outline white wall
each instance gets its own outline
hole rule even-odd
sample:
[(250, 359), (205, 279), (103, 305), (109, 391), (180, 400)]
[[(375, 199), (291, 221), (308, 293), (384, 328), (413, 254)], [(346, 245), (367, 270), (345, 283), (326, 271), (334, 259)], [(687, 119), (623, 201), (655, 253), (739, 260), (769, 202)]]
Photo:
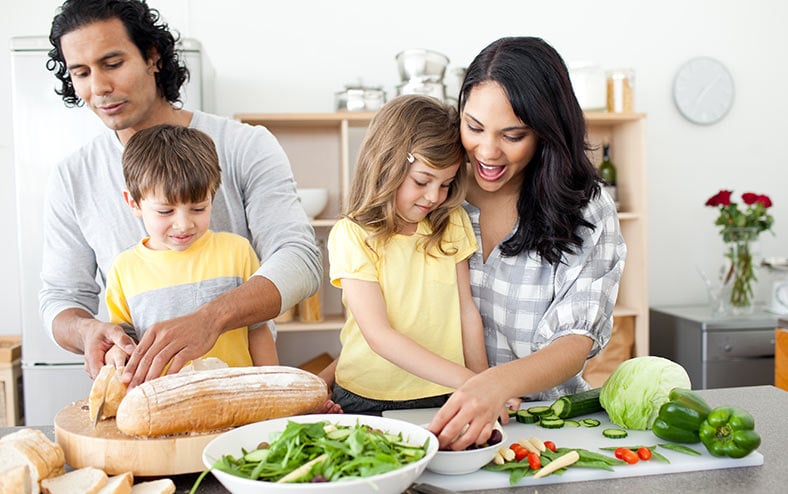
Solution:
[[(392, 96), (398, 77), (394, 56), (403, 49), (422, 46), (448, 54), (452, 67), (466, 66), (478, 51), (493, 40), (506, 35), (533, 35), (543, 37), (561, 52), (566, 61), (593, 60), (605, 67), (630, 66), (636, 70), (636, 111), (648, 113), (647, 150), (649, 221), (649, 284), (651, 305), (705, 302), (706, 295), (695, 265), (708, 265), (720, 252), (720, 240), (713, 223), (717, 213), (702, 204), (721, 188), (765, 193), (773, 197), (776, 237), (764, 234), (761, 246), (764, 255), (788, 256), (788, 199), (786, 195), (788, 143), (785, 120), (788, 110), (788, 29), (788, 3), (778, 0), (667, 0), (645, 3), (626, 0), (502, 1), (449, 1), (399, 0), (383, 8), (367, 0), (264, 2), (233, 0), (149, 0), (182, 35), (200, 40), (214, 69), (214, 91), (208, 108), (227, 117), (239, 112), (333, 112), (334, 93), (360, 77), (368, 85), (383, 85)], [(9, 232), (0, 252), (0, 334), (19, 332), (14, 209), (9, 59), (8, 49), (0, 52), (0, 186), (0, 230)], [(683, 121), (671, 101), (671, 83), (676, 70), (689, 58), (703, 55), (718, 58), (730, 68), (737, 86), (734, 107), (724, 121), (706, 128)], [(59, 0), (1, 1), (0, 38), (6, 42), (10, 36), (46, 34)], [(766, 301), (772, 275), (762, 274), (758, 299)]]

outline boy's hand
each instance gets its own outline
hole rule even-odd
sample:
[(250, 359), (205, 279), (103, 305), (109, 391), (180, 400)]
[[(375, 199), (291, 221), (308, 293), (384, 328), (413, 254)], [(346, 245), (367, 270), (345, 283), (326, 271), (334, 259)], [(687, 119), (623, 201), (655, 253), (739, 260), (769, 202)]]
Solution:
[(105, 357), (105, 361), (104, 359), (106, 365), (112, 365), (117, 368), (124, 367), (126, 362), (131, 353), (127, 354), (120, 346), (115, 345), (106, 352)]

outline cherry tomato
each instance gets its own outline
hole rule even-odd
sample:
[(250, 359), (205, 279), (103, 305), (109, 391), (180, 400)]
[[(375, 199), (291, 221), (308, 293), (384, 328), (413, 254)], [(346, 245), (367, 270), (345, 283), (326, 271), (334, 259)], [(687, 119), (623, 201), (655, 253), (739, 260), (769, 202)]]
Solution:
[(645, 447), (642, 447), (637, 450), (637, 454), (640, 459), (645, 461), (650, 460), (651, 456), (652, 458), (652, 453), (650, 449)]
[(551, 441), (544, 441), (544, 444), (546, 448), (553, 452), (555, 452), (557, 448), (556, 447), (555, 443)]
[(615, 457), (619, 459), (623, 459), (624, 453), (627, 448), (622, 447), (618, 447), (614, 452)]
[(628, 448), (619, 448), (623, 450), (621, 454), (621, 459), (625, 461), (625, 462), (629, 464), (633, 464), (637, 463), (640, 459), (637, 453)]
[(528, 451), (524, 447), (517, 443), (510, 444), (510, 448), (515, 454), (515, 460), (520, 461), (527, 457)]
[(529, 452), (527, 455), (527, 459), (531, 470), (537, 470), (541, 468), (541, 463), (539, 455), (533, 452)]

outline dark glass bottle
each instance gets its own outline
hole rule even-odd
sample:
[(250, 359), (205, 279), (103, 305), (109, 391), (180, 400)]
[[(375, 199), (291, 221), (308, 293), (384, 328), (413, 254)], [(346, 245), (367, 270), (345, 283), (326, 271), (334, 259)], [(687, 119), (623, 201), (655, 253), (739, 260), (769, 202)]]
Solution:
[(609, 144), (605, 143), (603, 146), (603, 159), (599, 166), (600, 175), (604, 183), (604, 187), (615, 201), (618, 202), (617, 189), (617, 177), (616, 168), (610, 159)]

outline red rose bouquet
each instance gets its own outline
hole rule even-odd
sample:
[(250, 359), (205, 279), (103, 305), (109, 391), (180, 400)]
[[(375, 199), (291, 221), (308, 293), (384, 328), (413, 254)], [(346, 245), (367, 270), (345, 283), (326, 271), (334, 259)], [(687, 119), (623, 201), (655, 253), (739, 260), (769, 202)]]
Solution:
[(731, 201), (732, 190), (721, 190), (706, 201), (705, 205), (718, 208), (719, 212), (715, 225), (721, 226), (720, 233), (727, 246), (726, 257), (729, 261), (729, 266), (723, 280), (724, 285), (733, 280), (731, 287), (730, 302), (733, 307), (750, 307), (752, 303), (753, 292), (752, 283), (757, 280), (754, 269), (751, 248), (751, 242), (755, 241), (760, 233), (771, 229), (773, 218), (767, 211), (772, 205), (772, 201), (768, 196), (747, 192), (741, 196), (746, 208), (740, 209), (739, 204)]

